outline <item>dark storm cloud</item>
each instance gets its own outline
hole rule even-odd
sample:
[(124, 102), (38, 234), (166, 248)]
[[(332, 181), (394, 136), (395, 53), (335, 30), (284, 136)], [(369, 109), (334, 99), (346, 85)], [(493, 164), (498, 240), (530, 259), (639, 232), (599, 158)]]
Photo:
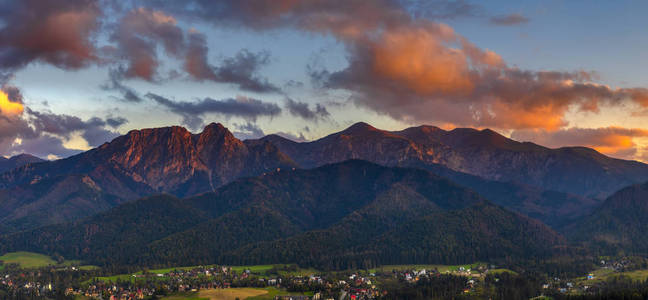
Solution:
[(296, 101), (290, 98), (286, 98), (285, 105), (289, 112), (294, 115), (302, 118), (308, 120), (316, 120), (326, 118), (330, 116), (330, 114), (324, 106), (318, 103), (312, 110), (307, 103)]
[(210, 98), (205, 98), (194, 102), (182, 101), (174, 101), (152, 93), (149, 93), (145, 96), (164, 106), (173, 112), (183, 117), (183, 123), (193, 129), (197, 129), (201, 127), (204, 122), (202, 116), (208, 113), (216, 113), (225, 116), (240, 117), (244, 119), (253, 121), (260, 117), (265, 116), (269, 117), (278, 116), (282, 110), (278, 105), (256, 99), (245, 97), (238, 97), (235, 99), (229, 99), (217, 100)]
[(185, 60), (184, 68), (191, 77), (198, 80), (210, 80), (216, 82), (235, 84), (243, 90), (261, 93), (272, 92), (279, 92), (278, 88), (270, 83), (266, 79), (259, 76), (258, 71), (261, 67), (268, 64), (270, 60), (270, 56), (268, 52), (252, 53), (245, 49), (241, 50), (233, 57), (224, 59), (219, 66), (212, 66), (208, 61), (208, 50), (205, 35), (197, 33), (191, 33), (189, 36), (189, 44)]
[(524, 24), (529, 22), (530, 20), (526, 17), (520, 14), (514, 13), (516, 14), (513, 14), (497, 16), (490, 18), (490, 23), (494, 24), (495, 25), (506, 26), (510, 26)]

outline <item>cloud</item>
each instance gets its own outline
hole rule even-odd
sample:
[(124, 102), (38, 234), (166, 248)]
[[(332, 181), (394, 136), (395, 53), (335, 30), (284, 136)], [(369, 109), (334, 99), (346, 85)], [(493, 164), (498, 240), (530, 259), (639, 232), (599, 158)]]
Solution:
[(467, 126), (487, 126), (501, 128), (542, 128), (554, 130), (567, 125), (565, 114), (570, 109), (597, 113), (601, 105), (614, 105), (624, 101), (630, 101), (646, 106), (646, 91), (642, 89), (615, 89), (592, 82), (593, 74), (585, 72), (534, 72), (507, 66), (501, 57), (493, 51), (480, 49), (458, 34), (447, 25), (424, 20), (411, 20), (399, 26), (376, 28), (351, 39), (344, 35), (339, 38), (346, 40), (350, 53), (349, 66), (341, 71), (333, 72), (322, 70), (311, 72), (312, 77), (324, 87), (351, 91), (354, 103), (407, 122), (450, 122)]
[(112, 140), (120, 135), (119, 133), (109, 130), (105, 129), (107, 122), (99, 118), (95, 117), (85, 122), (86, 127), (82, 129), (82, 136), (88, 143), (91, 147), (95, 147)]
[(34, 61), (44, 62), (65, 69), (78, 69), (98, 60), (96, 53), (94, 37), (99, 28), (99, 17), (102, 13), (100, 6), (97, 1), (87, 0), (63, 0), (54, 2), (34, 0), (26, 0), (22, 1), (0, 1), (0, 20), (3, 25), (0, 31), (0, 69), (9, 70), (16, 70)]
[(109, 39), (117, 45), (117, 47), (114, 54), (117, 60), (127, 60), (127, 65), (123, 72), (123, 76), (127, 78), (137, 78), (149, 81), (153, 81), (157, 80), (158, 74), (157, 70), (161, 63), (157, 55), (157, 45), (161, 44), (168, 55), (177, 57), (181, 57), (185, 48), (184, 39), (184, 35), (182, 29), (178, 27), (175, 18), (161, 11), (152, 9), (142, 8), (138, 8), (131, 11), (124, 15), (117, 25)]
[(39, 112), (28, 110), (31, 127), (32, 126), (36, 132), (52, 134), (69, 140), (75, 132), (80, 132), (82, 137), (87, 141), (88, 145), (95, 147), (100, 145), (105, 142), (113, 139), (119, 135), (118, 133), (105, 129), (107, 122), (97, 117), (91, 118), (85, 121), (75, 116), (60, 114), (56, 114), (45, 112)]
[(244, 124), (235, 124), (236, 131), (232, 132), (236, 137), (241, 140), (252, 139), (257, 139), (265, 136), (264, 132), (258, 125), (248, 122)]
[(113, 69), (109, 71), (109, 78), (108, 82), (102, 85), (101, 88), (108, 91), (113, 90), (118, 92), (122, 95), (118, 99), (125, 102), (140, 102), (143, 100), (140, 96), (138, 92), (122, 83), (125, 71), (122, 69)]
[(19, 144), (15, 144), (11, 149), (14, 154), (21, 153), (28, 153), (35, 156), (45, 158), (52, 158), (50, 157), (62, 158), (81, 153), (84, 150), (73, 149), (69, 149), (64, 146), (62, 140), (58, 137), (47, 135), (41, 135), (35, 138), (23, 140)]
[(302, 132), (301, 132), (297, 134), (289, 132), (288, 132), (281, 131), (273, 133), (275, 134), (290, 140), (297, 142), (307, 142), (310, 141), (306, 138), (305, 137)]
[(24, 107), (22, 103), (22, 98), (20, 92), (13, 88), (5, 88), (4, 91), (0, 92), (0, 115), (9, 118), (21, 115), (24, 111)]
[(515, 14), (504, 15), (494, 16), (489, 19), (490, 23), (495, 25), (504, 26), (510, 26), (524, 24), (529, 22), (530, 20), (526, 17), (520, 14), (514, 13)]
[(20, 90), (14, 87), (5, 87), (4, 91), (0, 91), (0, 154), (15, 154), (25, 152), (42, 157), (52, 155), (63, 157), (78, 153), (80, 150), (65, 148), (64, 143), (71, 140), (77, 133), (91, 146), (97, 146), (116, 137), (119, 133), (106, 129), (106, 126), (112, 126), (126, 121), (122, 118), (110, 118), (106, 120), (95, 117), (84, 121), (77, 117), (68, 115), (34, 111), (14, 99), (21, 100)]
[(234, 84), (243, 90), (261, 93), (274, 92), (278, 92), (279, 88), (268, 82), (266, 78), (261, 78), (258, 74), (258, 70), (263, 66), (268, 64), (270, 56), (268, 52), (252, 53), (245, 49), (240, 51), (233, 57), (224, 59), (219, 67), (210, 65), (207, 58), (208, 50), (205, 35), (194, 32), (189, 35), (189, 44), (185, 60), (184, 67), (188, 74), (193, 78), (199, 80), (208, 80), (216, 82)]
[[(324, 69), (310, 70), (313, 80), (325, 89), (337, 89), (349, 92), (354, 103), (401, 121), (413, 123), (435, 122), (442, 123), (454, 123), (461, 126), (493, 127), (510, 129), (541, 128), (555, 130), (568, 125), (565, 116), (569, 110), (597, 113), (601, 106), (631, 102), (648, 108), (648, 94), (644, 88), (618, 89), (596, 83), (592, 73), (580, 72), (529, 71), (510, 66), (494, 51), (479, 48), (445, 24), (413, 14), (417, 6), (430, 7), (420, 13), (434, 15), (436, 8), (457, 5), (454, 13), (436, 15), (437, 18), (465, 15), (481, 15), (477, 8), (463, 2), (440, 1), (431, 4), (415, 1), (380, 0), (368, 7), (364, 1), (343, 0), (283, 1), (234, 1), (226, 2), (196, 1), (166, 4), (165, 8), (187, 18), (198, 19), (220, 26), (243, 27), (259, 31), (280, 28), (292, 28), (318, 34), (331, 35), (344, 44), (348, 52), (349, 67), (334, 71)], [(499, 21), (523, 21), (514, 15)]]
[(128, 123), (128, 120), (122, 117), (110, 117), (106, 118), (106, 124), (111, 127), (115, 129), (119, 127), (124, 124)]
[(296, 101), (290, 98), (286, 98), (285, 105), (289, 112), (293, 115), (298, 116), (306, 120), (317, 120), (326, 118), (330, 116), (330, 114), (324, 106), (318, 103), (312, 111), (308, 104), (303, 102)]
[[(238, 138), (242, 140), (249, 139), (258, 139), (266, 136), (266, 133), (255, 123), (248, 122), (244, 124), (235, 124), (235, 128), (237, 129), (233, 134)], [(304, 136), (302, 131), (297, 134), (290, 132), (279, 131), (274, 133), (272, 133), (297, 142), (304, 142), (309, 141)], [(309, 131), (309, 127), (304, 127), (303, 131)]]
[(481, 6), (462, 0), (412, 0), (402, 0), (401, 2), (404, 7), (409, 13), (418, 18), (443, 19), (454, 19), (464, 17), (476, 17), (484, 14), (483, 9)]
[(512, 132), (511, 138), (522, 141), (531, 141), (548, 147), (555, 148), (569, 146), (583, 146), (592, 148), (606, 155), (628, 159), (642, 159), (637, 156), (640, 147), (635, 141), (636, 138), (644, 138), (648, 137), (648, 130), (635, 128), (608, 127), (602, 128), (579, 128), (575, 127), (556, 131), (538, 130), (517, 130)]
[(229, 99), (217, 100), (210, 98), (206, 98), (194, 102), (182, 101), (174, 101), (152, 93), (149, 93), (144, 96), (164, 106), (173, 112), (183, 117), (183, 123), (193, 129), (199, 129), (204, 123), (202, 117), (208, 113), (215, 113), (230, 117), (240, 117), (246, 120), (254, 121), (258, 118), (264, 116), (270, 117), (277, 116), (281, 113), (281, 109), (278, 105), (252, 98), (240, 96), (234, 99)]

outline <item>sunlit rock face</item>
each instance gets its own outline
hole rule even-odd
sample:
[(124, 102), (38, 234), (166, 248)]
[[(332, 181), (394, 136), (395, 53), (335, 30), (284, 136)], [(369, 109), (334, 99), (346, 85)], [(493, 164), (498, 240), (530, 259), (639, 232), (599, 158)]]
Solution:
[[(243, 176), (253, 176), (279, 168), (297, 167), (289, 158), (281, 153), (271, 143), (256, 143), (249, 146), (237, 139), (222, 124), (210, 124), (200, 134), (193, 134), (184, 128), (175, 126), (162, 128), (135, 130), (97, 148), (69, 158), (40, 164), (28, 164), (1, 175), (0, 205), (6, 219), (10, 216), (12, 220), (5, 220), (0, 216), (2, 223), (13, 223), (13, 228), (21, 229), (25, 226), (40, 225), (85, 217), (127, 201), (155, 193), (169, 193), (182, 197), (207, 192)], [(31, 216), (49, 216), (38, 220), (32, 220)], [(21, 220), (24, 216), (30, 220)], [(24, 209), (24, 213), (17, 212)]]

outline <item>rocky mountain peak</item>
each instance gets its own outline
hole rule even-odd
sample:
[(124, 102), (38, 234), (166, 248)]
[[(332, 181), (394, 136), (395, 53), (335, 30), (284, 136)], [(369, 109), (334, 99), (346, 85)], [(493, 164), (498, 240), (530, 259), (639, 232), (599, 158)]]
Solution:
[(0, 156), (0, 173), (26, 165), (32, 163), (42, 162), (46, 160), (44, 160), (32, 155), (28, 154), (21, 154), (8, 158)]
[(357, 122), (341, 132), (339, 133), (346, 134), (360, 134), (368, 132), (377, 132), (382, 131), (364, 122)]

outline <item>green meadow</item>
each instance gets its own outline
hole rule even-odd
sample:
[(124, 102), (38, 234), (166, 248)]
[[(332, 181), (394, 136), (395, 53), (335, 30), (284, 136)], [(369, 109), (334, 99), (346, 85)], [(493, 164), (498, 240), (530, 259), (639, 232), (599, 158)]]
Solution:
[(51, 257), (44, 255), (36, 253), (26, 252), (13, 252), (0, 256), (0, 261), (3, 261), (4, 264), (17, 264), (24, 268), (36, 268), (48, 266), (58, 264)]
[[(18, 264), (22, 268), (29, 269), (45, 267), (50, 266), (61, 267), (76, 266), (84, 270), (88, 270), (97, 268), (96, 266), (82, 265), (82, 262), (78, 260), (66, 260), (61, 263), (57, 262), (49, 256), (37, 253), (29, 252), (11, 252), (0, 256), (0, 260), (5, 264)], [(1, 270), (4, 266), (0, 266)]]

